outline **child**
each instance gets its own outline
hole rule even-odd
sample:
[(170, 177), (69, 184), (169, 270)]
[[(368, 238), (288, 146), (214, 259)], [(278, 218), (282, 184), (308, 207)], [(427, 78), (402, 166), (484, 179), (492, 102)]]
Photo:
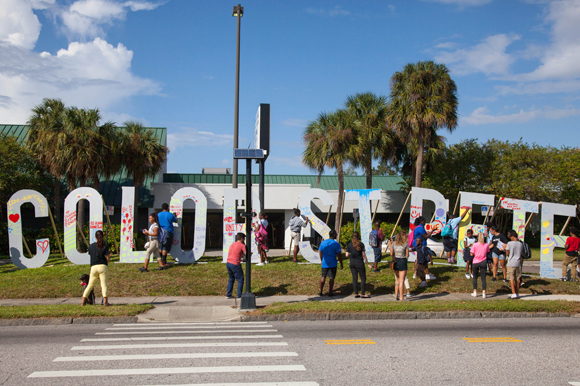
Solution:
[(578, 251), (580, 247), (580, 239), (578, 236), (578, 229), (574, 228), (570, 228), (570, 236), (567, 240), (565, 244), (566, 251), (565, 254), (564, 259), (562, 262), (562, 280), (567, 282), (567, 267), (569, 263), (571, 266), (571, 281), (577, 281), (576, 276), (576, 268), (578, 264)]
[(423, 244), (423, 240), (420, 236), (416, 241), (417, 266), (417, 274), (420, 278), (422, 282), (419, 286), (419, 288), (423, 288), (427, 287), (426, 276), (425, 272), (427, 268), (429, 262), (431, 262), (431, 266), (433, 264), (430, 258), (429, 249)]
[[(81, 281), (80, 284), (83, 288), (83, 293), (89, 283), (90, 277), (88, 274), (82, 274), (79, 280)], [(91, 304), (91, 305), (95, 304), (95, 299), (94, 288), (89, 294), (87, 298), (87, 304)]]
[(512, 291), (511, 299), (519, 299), (519, 292), (521, 272), (521, 259), (522, 243), (519, 241), (518, 236), (515, 230), (509, 230), (507, 234), (510, 241), (507, 244), (505, 249), (509, 254), (507, 260), (507, 278), (510, 282)]
[(471, 256), (471, 246), (477, 242), (477, 238), (473, 234), (473, 230), (469, 228), (466, 232), (466, 236), (464, 240), (464, 244), (463, 259), (466, 263), (466, 271), (465, 275), (466, 279), (474, 278), (470, 268), (472, 267), (473, 256)]

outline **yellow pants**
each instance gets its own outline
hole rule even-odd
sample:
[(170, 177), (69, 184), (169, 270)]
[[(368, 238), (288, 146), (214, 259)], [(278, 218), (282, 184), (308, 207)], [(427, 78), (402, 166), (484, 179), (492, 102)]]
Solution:
[(97, 277), (99, 278), (102, 289), (102, 296), (107, 298), (107, 284), (108, 270), (108, 266), (103, 264), (98, 264), (100, 265), (95, 265), (91, 267), (90, 274), (90, 279), (88, 284), (83, 294), (83, 297), (87, 298), (93, 288), (94, 288)]

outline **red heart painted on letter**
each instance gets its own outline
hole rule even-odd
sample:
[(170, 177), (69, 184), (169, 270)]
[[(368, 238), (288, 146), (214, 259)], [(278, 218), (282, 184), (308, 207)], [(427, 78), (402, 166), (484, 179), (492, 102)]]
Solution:
[(43, 253), (46, 251), (49, 245), (49, 241), (47, 240), (43, 240), (45, 241), (39, 241), (37, 242), (37, 246), (41, 248)]
[(15, 223), (19, 220), (20, 217), (19, 214), (13, 214), (9, 215), (10, 222), (11, 221)]

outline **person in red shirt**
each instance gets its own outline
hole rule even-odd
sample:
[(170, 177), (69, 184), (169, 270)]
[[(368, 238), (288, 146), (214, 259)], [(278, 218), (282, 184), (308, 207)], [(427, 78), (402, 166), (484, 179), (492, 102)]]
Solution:
[(237, 233), (234, 243), (230, 246), (227, 261), (227, 269), (229, 276), (227, 288), (226, 298), (229, 299), (233, 298), (232, 294), (233, 290), (234, 281), (238, 280), (237, 293), (237, 298), (241, 298), (244, 282), (244, 277), (243, 270), (241, 265), (242, 259), (246, 253), (246, 246), (244, 243), (246, 235), (242, 233)]
[(574, 228), (570, 228), (570, 236), (567, 240), (565, 246), (566, 250), (564, 258), (562, 262), (562, 280), (567, 282), (567, 268), (570, 263), (571, 266), (571, 281), (577, 281), (576, 276), (576, 268), (578, 264), (578, 251), (580, 247), (580, 239), (578, 236), (578, 229)]

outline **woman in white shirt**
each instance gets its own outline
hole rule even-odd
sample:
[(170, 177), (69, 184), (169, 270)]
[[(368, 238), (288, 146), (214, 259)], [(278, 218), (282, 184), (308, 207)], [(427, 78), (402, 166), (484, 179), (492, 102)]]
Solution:
[(157, 215), (156, 213), (152, 213), (149, 217), (149, 221), (150, 225), (149, 230), (143, 229), (142, 231), (148, 238), (148, 245), (145, 256), (144, 267), (138, 268), (142, 272), (148, 272), (148, 266), (151, 254), (154, 254), (160, 266), (157, 270), (162, 270), (165, 268), (163, 265), (160, 254), (158, 237), (159, 233), (159, 227)]

